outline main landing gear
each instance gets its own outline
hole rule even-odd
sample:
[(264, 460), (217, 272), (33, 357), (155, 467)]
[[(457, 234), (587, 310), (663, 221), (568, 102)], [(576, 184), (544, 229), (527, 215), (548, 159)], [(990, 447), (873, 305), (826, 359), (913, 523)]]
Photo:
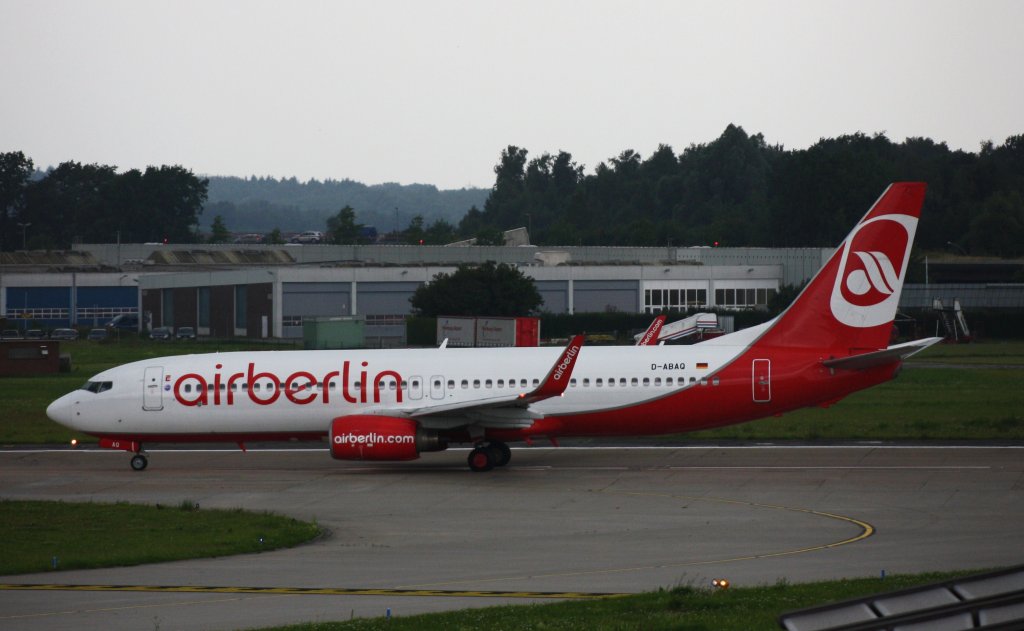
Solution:
[(483, 472), (492, 470), (495, 467), (501, 467), (507, 465), (511, 458), (511, 450), (506, 443), (498, 441), (490, 441), (492, 442), (478, 444), (470, 453), (467, 460), (470, 469), (475, 472)]

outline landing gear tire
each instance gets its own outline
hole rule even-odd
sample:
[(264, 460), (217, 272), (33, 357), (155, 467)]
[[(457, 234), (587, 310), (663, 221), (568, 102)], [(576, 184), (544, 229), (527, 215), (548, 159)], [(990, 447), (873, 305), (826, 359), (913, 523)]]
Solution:
[(488, 448), (492, 451), (494, 464), (495, 467), (502, 467), (508, 464), (511, 458), (511, 450), (506, 443), (498, 441), (491, 442)]
[(495, 465), (495, 460), (493, 451), (488, 447), (476, 447), (470, 453), (468, 457), (468, 464), (470, 469), (475, 472), (484, 472), (492, 470)]
[(148, 465), (148, 460), (145, 455), (140, 454), (136, 454), (131, 458), (130, 463), (131, 468), (135, 471), (141, 471), (145, 469)]

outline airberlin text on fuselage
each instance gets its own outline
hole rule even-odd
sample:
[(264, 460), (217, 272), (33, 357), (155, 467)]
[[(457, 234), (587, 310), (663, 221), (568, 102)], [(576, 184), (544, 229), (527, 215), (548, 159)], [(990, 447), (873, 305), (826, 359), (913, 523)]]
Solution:
[[(349, 403), (366, 403), (370, 384), (367, 370), (368, 362), (360, 362), (363, 369), (359, 373), (356, 391), (351, 392), (350, 361), (344, 361), (340, 370), (330, 370), (319, 378), (309, 371), (296, 371), (282, 378), (270, 371), (258, 372), (254, 363), (249, 363), (246, 372), (238, 372), (228, 375), (218, 372), (224, 367), (218, 363), (212, 381), (197, 373), (186, 373), (177, 378), (173, 387), (174, 398), (181, 404), (187, 406), (218, 405), (234, 405), (238, 381), (244, 383), (243, 390), (251, 401), (259, 405), (269, 405), (275, 403), (282, 395), (294, 404), (303, 405), (313, 403), (319, 398), (323, 404), (330, 404), (332, 380), (340, 382), (341, 396)], [(397, 403), (402, 402), (401, 375), (392, 370), (382, 370), (372, 377), (372, 395), (374, 403), (380, 403), (382, 382), (390, 377), (395, 383), (394, 390)], [(256, 388), (256, 384), (268, 384), (262, 391)], [(317, 383), (322, 384), (322, 389), (317, 389)]]

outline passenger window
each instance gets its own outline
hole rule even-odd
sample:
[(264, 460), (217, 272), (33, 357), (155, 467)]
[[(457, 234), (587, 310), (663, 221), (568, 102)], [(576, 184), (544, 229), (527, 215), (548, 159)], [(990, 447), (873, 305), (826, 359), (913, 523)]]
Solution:
[(532, 382), (533, 386), (535, 387), (539, 386), (539, 380), (537, 379), (533, 379)]
[(571, 378), (570, 381), (570, 387), (576, 387), (577, 383), (575, 378)]
[(696, 378), (692, 376), (689, 378), (689, 382), (691, 383), (695, 383), (696, 382)]
[(643, 386), (647, 387), (648, 386), (650, 385), (650, 379), (646, 377), (644, 378), (643, 379)]
[(638, 379), (634, 377), (634, 378), (631, 379), (631, 385), (635, 387), (639, 385)]
[(468, 380), (462, 380), (461, 385), (461, 386), (463, 389), (467, 389), (469, 386)]
[(610, 387), (614, 387), (615, 385), (615, 379), (613, 378), (608, 378), (608, 386)]
[(456, 384), (455, 380), (448, 380), (447, 385), (448, 389), (450, 390), (454, 390), (455, 388), (455, 384)]
[(712, 385), (714, 386), (718, 386), (719, 384), (719, 379), (718, 377), (714, 377), (712, 380)]
[(624, 378), (620, 378), (619, 380), (619, 384), (621, 387), (625, 387), (627, 384), (627, 380)]
[(597, 387), (602, 387), (603, 385), (603, 379), (601, 378), (597, 378), (595, 381), (596, 388)]
[(707, 384), (707, 379), (706, 377), (702, 377), (700, 380), (700, 385), (702, 386), (706, 386)]
[(488, 389), (492, 389), (493, 388), (492, 381), (493, 380), (487, 379), (485, 383), (485, 387)]
[(656, 386), (660, 386), (662, 385), (662, 381), (660, 377), (656, 377), (654, 381), (654, 385)]
[(502, 379), (498, 379), (497, 382), (497, 387), (499, 388), (503, 388), (504, 386), (504, 380)]
[(473, 388), (476, 389), (480, 388), (480, 381), (479, 379), (475, 379), (474, 381), (473, 379)]
[(673, 378), (671, 377), (666, 377), (666, 381), (665, 379), (666, 386), (672, 386), (673, 384)]
[(589, 387), (590, 385), (590, 379), (588, 378), (584, 378), (582, 384), (583, 382), (583, 387)]
[(528, 383), (526, 379), (521, 379), (520, 382), (520, 387), (525, 388), (527, 387)]

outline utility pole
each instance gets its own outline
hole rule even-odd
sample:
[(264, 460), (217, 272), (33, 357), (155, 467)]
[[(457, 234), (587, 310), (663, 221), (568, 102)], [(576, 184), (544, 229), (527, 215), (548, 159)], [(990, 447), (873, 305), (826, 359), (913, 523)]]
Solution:
[(31, 222), (18, 222), (17, 225), (22, 228), (23, 244), (22, 250), (27, 250), (26, 244), (27, 240), (26, 239), (27, 227), (31, 226)]

